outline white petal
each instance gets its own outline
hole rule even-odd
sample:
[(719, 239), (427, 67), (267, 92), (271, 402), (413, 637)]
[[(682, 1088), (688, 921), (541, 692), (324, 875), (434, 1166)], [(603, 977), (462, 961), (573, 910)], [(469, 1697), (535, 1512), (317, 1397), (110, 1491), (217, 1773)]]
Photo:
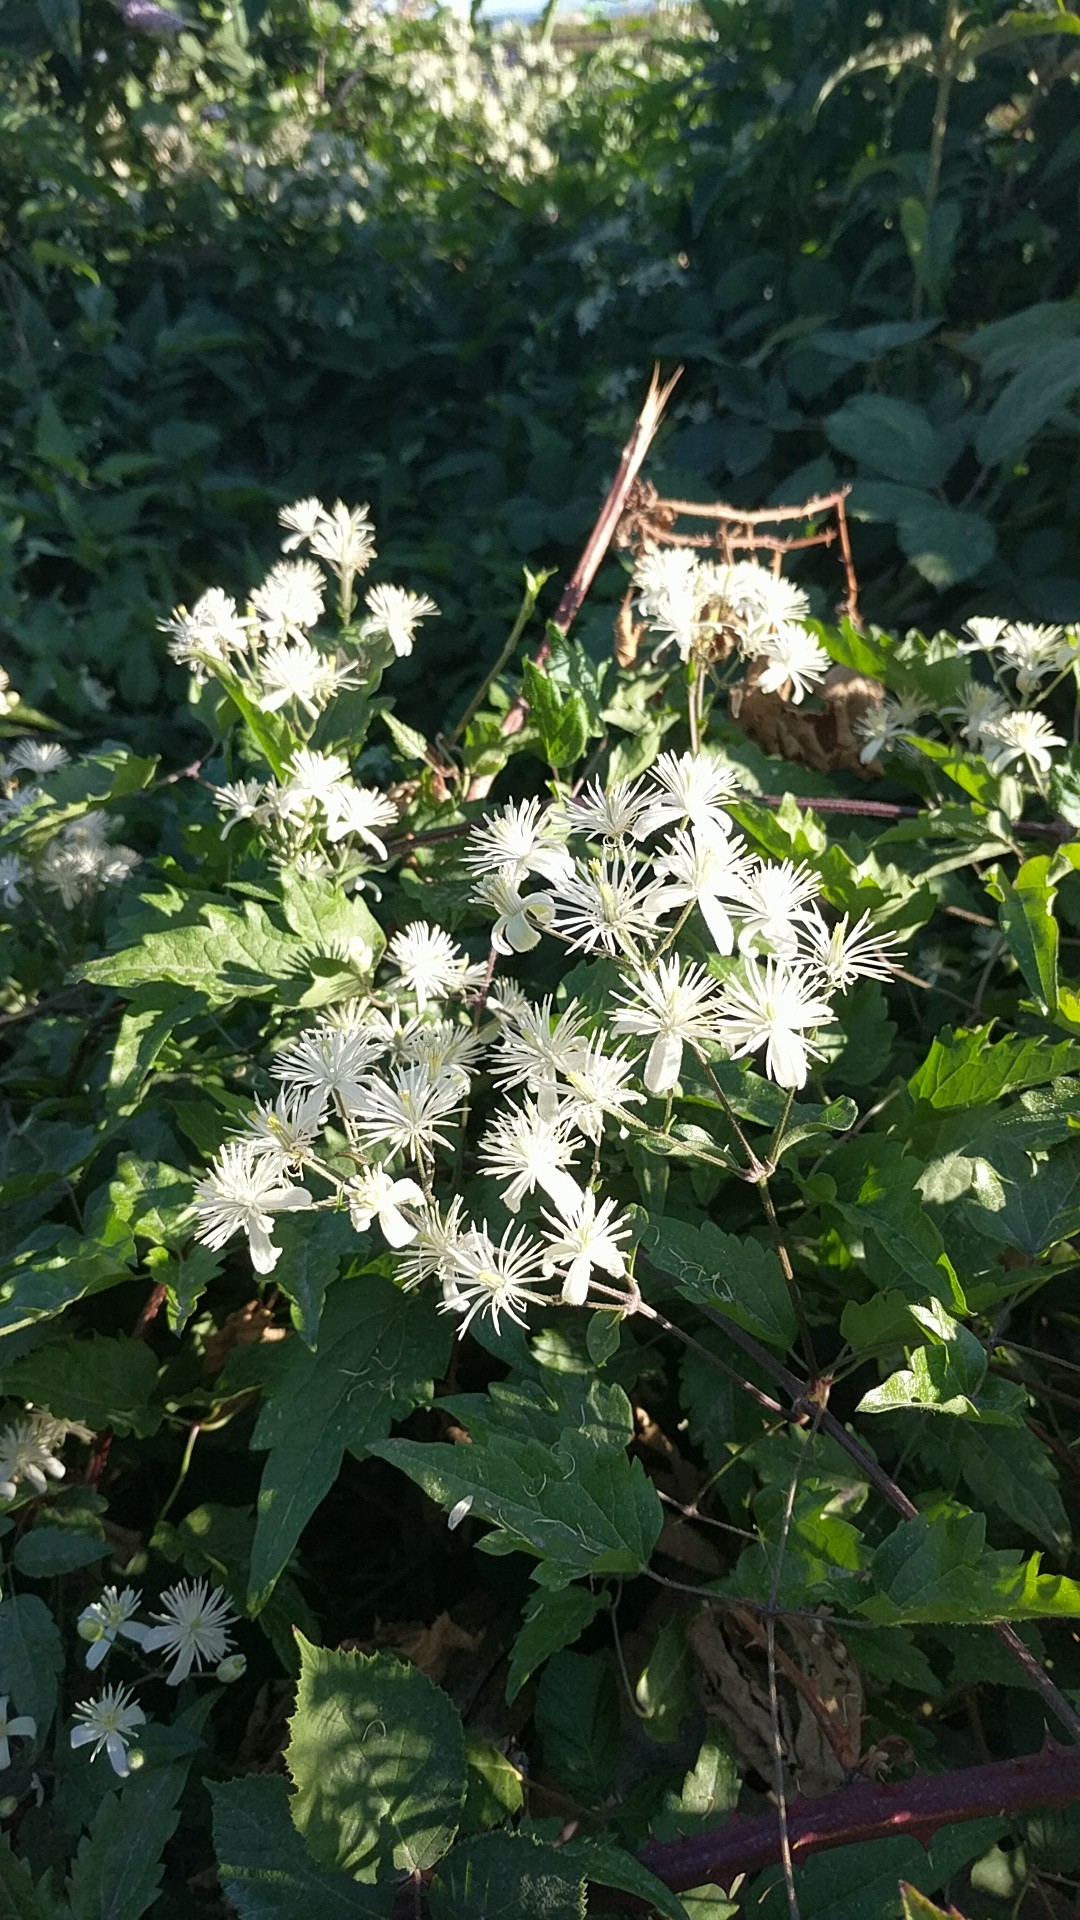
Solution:
[(552, 1168), (537, 1175), (538, 1183), (549, 1196), (563, 1217), (571, 1217), (583, 1199), (582, 1189), (571, 1173), (562, 1168)]
[(89, 1725), (81, 1723), (72, 1728), (70, 1735), (70, 1744), (73, 1749), (77, 1749), (93, 1741), (97, 1738), (94, 1728)]
[(127, 1778), (130, 1771), (125, 1745), (119, 1734), (111, 1731), (106, 1737), (105, 1744), (107, 1755), (114, 1771), (120, 1778)]
[(808, 1073), (809, 1057), (805, 1044), (800, 1036), (791, 1031), (773, 1031), (770, 1037), (766, 1055), (766, 1071), (777, 1085), (787, 1088), (800, 1089), (805, 1085)]
[(577, 1256), (570, 1264), (561, 1291), (562, 1303), (580, 1307), (586, 1302), (591, 1270), (590, 1262), (587, 1255), (582, 1254)]
[(394, 1248), (399, 1248), (408, 1244), (417, 1237), (418, 1229), (407, 1220), (394, 1204), (386, 1204), (379, 1212), (379, 1224), (388, 1245)]
[(257, 1222), (253, 1222), (248, 1226), (249, 1249), (253, 1268), (257, 1273), (266, 1274), (272, 1272), (279, 1260), (283, 1249), (274, 1245), (267, 1229)]
[(660, 1033), (653, 1040), (645, 1067), (644, 1084), (652, 1094), (664, 1094), (676, 1085), (681, 1067), (683, 1051), (683, 1041), (676, 1035)]
[(698, 906), (716, 946), (718, 953), (725, 956), (732, 952), (734, 944), (734, 931), (731, 920), (717, 896), (703, 892), (698, 898)]

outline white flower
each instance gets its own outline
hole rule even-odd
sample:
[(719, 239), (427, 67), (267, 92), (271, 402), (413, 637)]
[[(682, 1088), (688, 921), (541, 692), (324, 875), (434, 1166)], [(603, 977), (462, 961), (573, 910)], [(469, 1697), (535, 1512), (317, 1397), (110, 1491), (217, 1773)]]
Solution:
[(511, 867), (515, 880), (522, 881), (531, 872), (553, 881), (563, 879), (573, 872), (573, 863), (564, 843), (567, 829), (566, 820), (552, 807), (542, 812), (540, 800), (535, 799), (509, 804), (470, 828), (468, 848), (464, 856), (465, 863), (474, 873), (485, 874), (494, 869)]
[(200, 1218), (196, 1237), (214, 1250), (220, 1250), (237, 1231), (247, 1234), (252, 1265), (258, 1274), (272, 1272), (282, 1252), (272, 1242), (273, 1216), (279, 1212), (310, 1208), (313, 1204), (312, 1198), (303, 1188), (280, 1184), (280, 1177), (274, 1165), (260, 1153), (256, 1142), (245, 1139), (223, 1144), (206, 1178), (196, 1188), (195, 1203)]
[(697, 905), (720, 954), (730, 954), (734, 945), (734, 930), (725, 902), (742, 906), (747, 902), (750, 869), (741, 837), (724, 838), (708, 828), (677, 829), (671, 837), (667, 849), (654, 860), (654, 874), (662, 883), (658, 896), (666, 908)]
[(526, 1097), (520, 1107), (510, 1107), (498, 1116), (480, 1141), (481, 1167), (488, 1177), (507, 1182), (502, 1197), (509, 1212), (518, 1213), (523, 1198), (540, 1187), (562, 1209), (573, 1206), (582, 1189), (568, 1169), (580, 1147), (571, 1137), (567, 1124), (557, 1118), (546, 1119), (535, 1102)]
[(888, 697), (879, 706), (860, 715), (854, 723), (854, 732), (864, 743), (859, 754), (860, 762), (865, 765), (878, 758), (885, 749), (915, 729), (920, 718), (926, 710), (923, 702), (915, 696)]
[(634, 581), (639, 590), (638, 609), (651, 627), (663, 635), (662, 648), (674, 642), (682, 659), (687, 660), (701, 634), (700, 621), (703, 599), (701, 573), (697, 555), (690, 549), (664, 548), (647, 551), (635, 566)]
[(65, 1466), (54, 1454), (56, 1428), (47, 1415), (35, 1412), (29, 1418), (17, 1421), (0, 1432), (0, 1499), (9, 1501), (16, 1499), (19, 1485), (24, 1480), (39, 1497), (47, 1492), (49, 1480), (58, 1480), (64, 1478)]
[(9, 1696), (2, 1696), (0, 1700), (0, 1771), (5, 1770), (11, 1766), (11, 1752), (9, 1742), (11, 1738), (22, 1738), (35, 1739), (37, 1731), (36, 1721), (30, 1716), (9, 1717)]
[(214, 806), (227, 817), (220, 836), (222, 841), (235, 825), (245, 820), (259, 821), (267, 817), (266, 790), (264, 784), (254, 778), (234, 783), (229, 783), (213, 790), (212, 798)]
[(1018, 710), (988, 722), (981, 731), (982, 748), (988, 769), (995, 775), (1002, 773), (1017, 760), (1026, 759), (1032, 771), (1050, 772), (1053, 762), (1052, 749), (1066, 746), (1066, 741), (1054, 731), (1049, 721), (1035, 710)]
[(551, 995), (537, 1005), (527, 1001), (507, 1016), (497, 1042), (491, 1068), (494, 1079), (505, 1088), (524, 1084), (538, 1096), (539, 1109), (546, 1119), (555, 1117), (555, 1091), (559, 1075), (583, 1066), (587, 1057), (587, 1044), (583, 1030), (584, 1012), (576, 999), (556, 1018)]
[(1008, 703), (996, 689), (978, 681), (972, 681), (966, 686), (956, 702), (942, 708), (943, 715), (958, 719), (961, 724), (961, 732), (969, 748), (978, 749), (984, 728), (1009, 712)]
[(745, 905), (741, 909), (743, 923), (739, 936), (739, 948), (744, 953), (755, 952), (761, 942), (779, 957), (794, 957), (798, 942), (798, 923), (820, 891), (819, 884), (807, 865), (786, 860), (779, 862), (758, 861), (748, 874)]
[(22, 897), (21, 888), (30, 876), (30, 870), (18, 855), (0, 855), (0, 903), (7, 908), (13, 908), (19, 905)]
[(436, 1144), (448, 1147), (452, 1144), (439, 1125), (460, 1107), (463, 1098), (460, 1075), (455, 1071), (435, 1078), (424, 1063), (393, 1068), (388, 1082), (373, 1075), (365, 1081), (355, 1112), (356, 1128), (370, 1146), (384, 1146), (391, 1152), (402, 1151), (415, 1158), (423, 1150), (432, 1150)]
[(322, 571), (313, 561), (280, 561), (251, 596), (252, 606), (259, 625), (267, 640), (283, 642), (287, 639), (302, 640), (306, 629), (315, 625), (322, 616), (326, 582)]
[(745, 1057), (766, 1045), (766, 1073), (781, 1087), (799, 1089), (806, 1083), (810, 1057), (820, 1057), (819, 1051), (805, 1037), (805, 1033), (829, 1022), (833, 1010), (817, 989), (813, 977), (797, 971), (780, 961), (769, 959), (764, 966), (748, 962), (743, 981), (732, 977), (724, 985), (720, 1037), (733, 1058)]
[(434, 1202), (427, 1202), (417, 1213), (416, 1234), (399, 1264), (398, 1272), (403, 1275), (403, 1289), (410, 1290), (432, 1276), (444, 1284), (444, 1297), (449, 1297), (453, 1290), (452, 1273), (454, 1256), (463, 1238), (463, 1230), (461, 1225), (462, 1197), (456, 1194), (444, 1214)]
[(846, 913), (838, 924), (830, 929), (818, 910), (812, 907), (798, 928), (799, 960), (818, 968), (830, 990), (847, 991), (859, 977), (886, 980), (893, 976), (898, 964), (894, 955), (900, 939), (895, 933), (875, 934), (869, 914), (865, 912), (849, 931)]
[(316, 497), (307, 497), (281, 509), (278, 515), (279, 523), (289, 531), (281, 543), (283, 552), (291, 552), (311, 539), (325, 513), (322, 503)]
[(314, 721), (339, 690), (357, 687), (360, 683), (357, 666), (352, 663), (338, 663), (334, 657), (322, 652), (302, 636), (287, 642), (276, 642), (269, 647), (258, 663), (259, 689), (255, 699), (264, 712), (274, 712), (294, 700)]
[(597, 1208), (596, 1194), (590, 1189), (581, 1194), (572, 1209), (559, 1208), (560, 1218), (545, 1212), (544, 1217), (555, 1231), (547, 1235), (542, 1269), (549, 1277), (560, 1266), (566, 1266), (560, 1298), (567, 1305), (582, 1306), (586, 1301), (592, 1268), (597, 1267), (616, 1280), (626, 1273), (625, 1256), (621, 1244), (632, 1236), (629, 1222), (615, 1220), (615, 1201), (609, 1197)]
[(79, 1636), (89, 1643), (86, 1659), (87, 1669), (94, 1670), (104, 1661), (119, 1635), (139, 1645), (143, 1645), (148, 1628), (134, 1621), (134, 1616), (141, 1602), (141, 1595), (129, 1586), (118, 1592), (115, 1586), (107, 1586), (97, 1601), (87, 1606), (78, 1616), (76, 1627)]
[(364, 598), (369, 611), (360, 631), (364, 640), (385, 637), (390, 641), (397, 657), (406, 657), (412, 653), (416, 628), (421, 620), (439, 614), (439, 609), (430, 598), (398, 587), (385, 585), (372, 588)]
[(1009, 623), (1004, 618), (985, 616), (973, 616), (964, 623), (965, 631), (972, 636), (970, 642), (959, 642), (959, 652), (983, 651), (989, 653), (995, 650)]
[(1073, 654), (1061, 627), (1016, 623), (1006, 628), (997, 643), (996, 650), (1016, 672), (1016, 687), (1021, 696), (1027, 696), (1036, 690), (1041, 680), (1068, 663)]
[(386, 960), (399, 971), (403, 986), (414, 994), (418, 1008), (423, 1010), (431, 999), (440, 999), (464, 991), (469, 982), (472, 969), (457, 943), (441, 929), (419, 920), (395, 934), (387, 948)]
[(92, 1761), (96, 1759), (103, 1748), (115, 1773), (121, 1778), (127, 1778), (130, 1771), (127, 1755), (132, 1736), (137, 1728), (145, 1724), (146, 1716), (135, 1702), (132, 1689), (122, 1686), (105, 1688), (99, 1698), (79, 1703), (74, 1710), (74, 1716), (80, 1723), (73, 1728), (70, 1735), (71, 1748), (75, 1749), (93, 1742)]
[(463, 1335), (474, 1318), (487, 1315), (498, 1333), (501, 1313), (522, 1327), (526, 1324), (522, 1309), (526, 1303), (545, 1304), (547, 1296), (542, 1292), (544, 1248), (521, 1228), (508, 1227), (497, 1244), (485, 1227), (471, 1229), (460, 1237), (450, 1255), (451, 1291), (445, 1291), (438, 1310), (456, 1312), (463, 1316), (459, 1334)]
[(570, 951), (582, 950), (590, 952), (600, 947), (610, 954), (634, 951), (634, 942), (640, 938), (651, 944), (655, 935), (656, 923), (663, 909), (654, 880), (619, 853), (608, 853), (551, 886), (555, 902), (555, 930), (568, 941)]
[[(589, 1041), (584, 1057), (571, 1068), (562, 1069), (571, 1075), (569, 1088), (559, 1088), (555, 1112), (596, 1146), (600, 1145), (606, 1118), (613, 1109), (621, 1109), (630, 1104), (644, 1104), (644, 1096), (627, 1085), (641, 1063), (639, 1055), (628, 1056), (624, 1048), (618, 1047), (606, 1052), (600, 1035)], [(545, 1111), (542, 1097), (540, 1111)]]
[(64, 905), (70, 908), (91, 897), (104, 886), (121, 883), (138, 863), (138, 856), (131, 848), (109, 845), (106, 836), (109, 821), (100, 810), (92, 809), (80, 818), (69, 823), (48, 846), (38, 865), (38, 877), (46, 890), (58, 892)]
[(764, 693), (776, 693), (790, 683), (790, 699), (796, 705), (823, 680), (832, 663), (828, 654), (815, 637), (804, 628), (787, 620), (775, 632), (758, 636), (755, 643), (768, 664), (757, 677), (757, 689)]
[(181, 1581), (161, 1595), (162, 1611), (153, 1615), (154, 1620), (161, 1623), (148, 1630), (142, 1646), (147, 1654), (163, 1649), (176, 1658), (166, 1681), (167, 1685), (176, 1686), (186, 1679), (193, 1667), (199, 1672), (203, 1665), (217, 1665), (230, 1650), (232, 1643), (230, 1628), (236, 1624), (236, 1617), (219, 1585), (211, 1591), (205, 1578), (195, 1581)]
[(718, 761), (703, 754), (685, 754), (678, 756), (669, 752), (659, 756), (652, 770), (654, 785), (646, 811), (639, 823), (638, 832), (642, 837), (662, 826), (686, 821), (693, 826), (725, 835), (731, 831), (732, 821), (725, 805), (736, 795), (738, 783), (735, 775)]
[(653, 1037), (643, 1076), (646, 1088), (655, 1095), (666, 1094), (678, 1083), (685, 1043), (700, 1047), (718, 1039), (720, 1004), (718, 984), (701, 966), (683, 963), (677, 955), (658, 958), (649, 970), (637, 972), (631, 996), (615, 995), (622, 1003), (611, 1022), (616, 1031)]
[(358, 1232), (366, 1231), (375, 1216), (388, 1245), (394, 1248), (404, 1247), (417, 1236), (417, 1228), (400, 1210), (402, 1203), (423, 1207), (425, 1197), (422, 1189), (412, 1178), (393, 1179), (382, 1166), (371, 1166), (349, 1181), (345, 1188), (352, 1223)]
[(255, 1113), (247, 1117), (240, 1137), (247, 1140), (280, 1180), (300, 1170), (311, 1157), (313, 1145), (322, 1123), (327, 1095), (324, 1088), (300, 1093), (281, 1093), (272, 1107), (257, 1100)]
[(783, 575), (777, 574), (753, 561), (742, 561), (730, 566), (723, 581), (724, 597), (744, 622), (746, 629), (745, 651), (766, 653), (768, 638), (803, 620), (809, 611), (809, 600), (805, 591)]
[(271, 1071), (291, 1095), (305, 1090), (325, 1099), (335, 1095), (345, 1113), (353, 1111), (362, 1097), (363, 1077), (386, 1049), (386, 1038), (372, 1028), (345, 1029), (331, 1024), (321, 1024), (290, 1044), (273, 1063)]
[(351, 833), (372, 849), (378, 859), (385, 861), (389, 858), (386, 846), (377, 830), (395, 825), (398, 817), (395, 805), (387, 796), (372, 788), (341, 785), (334, 788), (327, 798), (326, 807), (329, 823), (325, 835), (331, 844)]
[(367, 504), (351, 509), (338, 499), (331, 510), (323, 509), (316, 525), (308, 537), (312, 552), (328, 561), (341, 578), (347, 579), (364, 570), (375, 556), (375, 537)]
[(56, 743), (24, 739), (17, 741), (10, 752), (9, 764), (12, 769), (21, 769), (36, 775), (44, 776), (69, 763), (70, 756), (62, 746)]
[(250, 635), (247, 624), (239, 614), (234, 600), (220, 589), (210, 589), (202, 595), (191, 612), (182, 606), (174, 609), (170, 618), (160, 624), (160, 630), (170, 635), (167, 650), (175, 662), (195, 668), (198, 677), (200, 668), (227, 665), (231, 654), (248, 649)]
[(468, 1090), (470, 1074), (478, 1058), (485, 1050), (485, 1041), (471, 1027), (446, 1020), (431, 1021), (418, 1019), (404, 1029), (397, 1042), (397, 1056), (408, 1063), (425, 1065), (434, 1080), (450, 1072), (459, 1074), (464, 1092)]
[(328, 813), (336, 804), (339, 793), (350, 781), (349, 763), (345, 757), (336, 753), (326, 753), (306, 748), (297, 749), (286, 765), (289, 782), (286, 792), (290, 809), (311, 799)]
[(585, 788), (580, 796), (565, 803), (562, 813), (571, 832), (616, 839), (637, 837), (642, 816), (649, 804), (649, 794), (643, 779), (632, 781), (624, 779), (617, 781), (605, 792), (596, 781)]
[(528, 951), (538, 945), (543, 931), (550, 929), (554, 916), (554, 902), (549, 894), (538, 892), (524, 897), (519, 890), (519, 881), (512, 866), (506, 866), (482, 878), (473, 889), (472, 898), (494, 910), (496, 917), (491, 934), (491, 945), (498, 954)]

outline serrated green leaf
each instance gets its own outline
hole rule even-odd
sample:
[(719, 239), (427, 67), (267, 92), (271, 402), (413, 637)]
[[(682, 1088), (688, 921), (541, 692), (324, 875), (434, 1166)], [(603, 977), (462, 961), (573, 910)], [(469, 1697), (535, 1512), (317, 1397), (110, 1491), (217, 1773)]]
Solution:
[(841, 408), (826, 417), (823, 424), (830, 443), (886, 478), (919, 486), (935, 487), (943, 480), (951, 462), (944, 439), (934, 427), (923, 409), (909, 402), (880, 394), (864, 393), (851, 397)]
[(1055, 1013), (1058, 1003), (1058, 929), (1053, 909), (1057, 888), (1050, 876), (1061, 872), (1057, 856), (1039, 855), (1026, 860), (1017, 871), (1015, 886), (1008, 881), (1000, 868), (993, 869), (987, 880), (987, 889), (999, 904), (998, 916), (1003, 934), (1031, 992), (1047, 1013)]
[(501, 1824), (519, 1813), (524, 1805), (523, 1777), (519, 1769), (491, 1741), (467, 1733), (465, 1743), (468, 1778), (467, 1792), (460, 1829), (466, 1834), (479, 1832)]
[(71, 1231), (60, 1230), (45, 1234), (46, 1244), (26, 1249), (0, 1269), (0, 1335), (13, 1334), (40, 1321), (57, 1316), (74, 1301), (131, 1280), (136, 1248), (128, 1229), (117, 1222), (117, 1229), (102, 1241), (90, 1241)]
[(0, 1841), (0, 1920), (53, 1920), (53, 1909), (45, 1905), (40, 1898), (27, 1865), (13, 1854), (8, 1837), (4, 1836)]
[(602, 1590), (593, 1592), (579, 1584), (552, 1591), (541, 1591), (532, 1595), (526, 1604), (523, 1626), (516, 1637), (511, 1653), (506, 1684), (506, 1702), (511, 1704), (530, 1675), (554, 1653), (572, 1645), (606, 1604), (606, 1597)]
[(731, 1319), (770, 1344), (787, 1351), (797, 1335), (794, 1311), (776, 1253), (755, 1240), (726, 1234), (707, 1220), (699, 1228), (680, 1221), (651, 1216), (641, 1243), (653, 1265), (672, 1277), (689, 1299), (700, 1299), (724, 1311)]
[(57, 1677), (63, 1666), (63, 1650), (59, 1633), (51, 1612), (39, 1597), (28, 1594), (9, 1594), (0, 1601), (0, 1672), (3, 1676), (3, 1686), (13, 1704), (11, 1710), (32, 1717), (36, 1723), (38, 1743), (44, 1742), (56, 1707), (57, 1697)]
[(1080, 1047), (1068, 1040), (1052, 1046), (1042, 1039), (1028, 1039), (1014, 1033), (992, 1043), (992, 1024), (969, 1031), (946, 1029), (933, 1041), (925, 1061), (908, 1083), (912, 1096), (943, 1112), (988, 1103), (1026, 1088), (1043, 1085), (1063, 1075), (1080, 1071)]
[(971, 578), (993, 562), (997, 552), (997, 532), (991, 520), (981, 513), (956, 509), (937, 501), (930, 501), (925, 506), (911, 507), (900, 515), (897, 528), (900, 547), (917, 572), (939, 591)]
[(56, 1417), (81, 1422), (96, 1431), (108, 1426), (119, 1434), (152, 1435), (159, 1428), (163, 1411), (151, 1403), (157, 1385), (158, 1363), (150, 1346), (142, 1340), (93, 1334), (86, 1340), (73, 1335), (45, 1344), (5, 1371), (4, 1390), (50, 1410)]
[(298, 1219), (287, 1214), (275, 1222), (275, 1241), (282, 1250), (273, 1278), (290, 1303), (290, 1317), (304, 1344), (314, 1351), (318, 1345), (319, 1328), (326, 1291), (338, 1277), (344, 1262), (362, 1251), (362, 1243), (345, 1212), (331, 1212)]
[(825, 1159), (825, 1171), (802, 1182), (806, 1199), (819, 1203), (827, 1215), (834, 1211), (861, 1240), (860, 1252), (879, 1288), (897, 1287), (910, 1298), (936, 1297), (961, 1312), (965, 1304), (937, 1227), (927, 1213), (918, 1184), (924, 1169), (914, 1156), (906, 1156), (900, 1143), (868, 1137), (841, 1147)]
[(586, 1920), (586, 1881), (576, 1866), (564, 1860), (564, 1849), (545, 1846), (528, 1837), (498, 1832), (472, 1839), (454, 1848), (438, 1870), (427, 1891), (432, 1920), (512, 1920), (570, 1920)]
[(12, 1558), (18, 1571), (27, 1579), (46, 1580), (92, 1565), (106, 1556), (111, 1550), (100, 1521), (95, 1514), (84, 1513), (78, 1516), (78, 1524), (58, 1524), (51, 1509), (45, 1509), (34, 1526), (20, 1535), (15, 1545)]
[(402, 1875), (427, 1871), (448, 1851), (457, 1830), (466, 1794), (465, 1746), (460, 1719), (447, 1696), (417, 1669), (383, 1654), (338, 1653), (314, 1646), (300, 1636), (301, 1672), (285, 1760), (296, 1790), (290, 1806), (293, 1822), (320, 1865), (340, 1869), (368, 1882), (393, 1870)]
[(560, 1586), (588, 1573), (637, 1573), (647, 1563), (663, 1522), (659, 1497), (636, 1459), (567, 1429), (553, 1450), (548, 1442), (502, 1434), (490, 1445), (454, 1446), (391, 1439), (369, 1449), (400, 1468), (446, 1511), (469, 1499), (471, 1518), (488, 1521), (496, 1531), (481, 1543), (488, 1552), (531, 1551), (542, 1562), (545, 1585)]
[(600, 1806), (613, 1785), (620, 1749), (619, 1687), (611, 1670), (598, 1660), (567, 1650), (553, 1655), (545, 1667), (538, 1686), (534, 1715), (547, 1769), (566, 1792), (590, 1806)]
[(1080, 389), (1080, 340), (1060, 339), (1040, 346), (1005, 385), (975, 432), (975, 453), (982, 464), (989, 467), (1019, 459), (1041, 428), (1058, 412), (1068, 406)]
[(209, 1712), (213, 1696), (206, 1695), (172, 1727), (152, 1730), (171, 1757), (155, 1765), (148, 1748), (144, 1748), (145, 1766), (131, 1774), (120, 1790), (105, 1794), (89, 1831), (80, 1842), (68, 1885), (71, 1920), (140, 1920), (157, 1899), (163, 1872), (162, 1855), (179, 1822), (179, 1801), (186, 1785), (192, 1759), (199, 1746), (198, 1732)]
[(431, 1397), (433, 1382), (445, 1368), (452, 1331), (426, 1300), (399, 1292), (390, 1282), (370, 1273), (355, 1282), (338, 1282), (328, 1293), (315, 1354), (298, 1339), (289, 1342), (257, 1422), (252, 1446), (269, 1449), (258, 1496), (258, 1519), (251, 1563), (249, 1605), (256, 1612), (265, 1604), (306, 1523), (336, 1478), (346, 1448), (358, 1456), (389, 1431), (392, 1422)]
[(568, 1861), (580, 1867), (588, 1884), (600, 1887), (609, 1887), (631, 1895), (665, 1920), (688, 1920), (687, 1912), (679, 1898), (630, 1854), (602, 1840), (574, 1838), (564, 1844), (560, 1851)]
[(953, 1623), (986, 1623), (1047, 1617), (1069, 1619), (1080, 1617), (1080, 1586), (1062, 1576), (1041, 1574), (1039, 1553), (1022, 1563), (1018, 1552), (993, 1552), (985, 1546), (986, 1520), (982, 1513), (923, 1515), (899, 1524), (875, 1552), (870, 1565), (877, 1592), (857, 1609), (882, 1624)]
[(251, 1775), (209, 1787), (213, 1808), (214, 1845), (223, 1888), (241, 1920), (294, 1920), (306, 1913), (314, 1920), (389, 1920), (394, 1898), (393, 1887), (367, 1887), (348, 1875), (318, 1866), (291, 1821), (289, 1787), (281, 1775)]
[(659, 1743), (671, 1742), (678, 1737), (682, 1723), (692, 1704), (692, 1664), (685, 1632), (685, 1618), (676, 1617), (661, 1626), (634, 1688), (634, 1697), (643, 1728), (650, 1738)]

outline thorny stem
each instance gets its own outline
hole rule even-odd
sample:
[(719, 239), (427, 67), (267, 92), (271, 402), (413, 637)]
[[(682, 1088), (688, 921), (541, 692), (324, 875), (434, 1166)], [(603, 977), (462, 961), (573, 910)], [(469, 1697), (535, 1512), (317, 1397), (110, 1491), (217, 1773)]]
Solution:
[[(907, 1521), (918, 1517), (917, 1507), (853, 1434), (822, 1403), (822, 1383), (803, 1382), (756, 1339), (721, 1312), (695, 1300), (698, 1310), (749, 1356), (775, 1381), (790, 1398), (792, 1412), (804, 1416), (811, 1408), (822, 1431), (835, 1440), (875, 1486), (886, 1502)], [(991, 1623), (993, 1632), (1024, 1672), (1060, 1725), (1067, 1729), (1073, 1740), (1080, 1743), (1080, 1716), (1034, 1657), (1014, 1629), (1006, 1622)], [(755, 1398), (760, 1398), (760, 1389), (751, 1388)], [(717, 1357), (710, 1354), (710, 1364), (717, 1365)]]

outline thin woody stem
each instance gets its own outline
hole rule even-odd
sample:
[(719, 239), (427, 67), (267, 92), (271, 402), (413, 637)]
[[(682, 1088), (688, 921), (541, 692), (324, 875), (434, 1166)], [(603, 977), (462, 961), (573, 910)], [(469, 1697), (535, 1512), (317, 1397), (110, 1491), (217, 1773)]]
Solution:
[[(906, 1520), (918, 1518), (918, 1508), (852, 1433), (822, 1403), (820, 1391), (793, 1373), (762, 1344), (723, 1313), (695, 1299), (697, 1309), (762, 1368), (789, 1397), (792, 1413), (804, 1414), (811, 1410), (822, 1431), (830, 1436), (860, 1468), (890, 1506)], [(992, 1631), (1022, 1669), (1061, 1726), (1067, 1730), (1073, 1740), (1080, 1744), (1080, 1715), (1031, 1653), (1013, 1627), (1005, 1622), (993, 1622)], [(761, 1391), (744, 1382), (758, 1399)], [(717, 1365), (717, 1356), (709, 1355), (710, 1364)], [(656, 1271), (670, 1277), (652, 1261)]]

